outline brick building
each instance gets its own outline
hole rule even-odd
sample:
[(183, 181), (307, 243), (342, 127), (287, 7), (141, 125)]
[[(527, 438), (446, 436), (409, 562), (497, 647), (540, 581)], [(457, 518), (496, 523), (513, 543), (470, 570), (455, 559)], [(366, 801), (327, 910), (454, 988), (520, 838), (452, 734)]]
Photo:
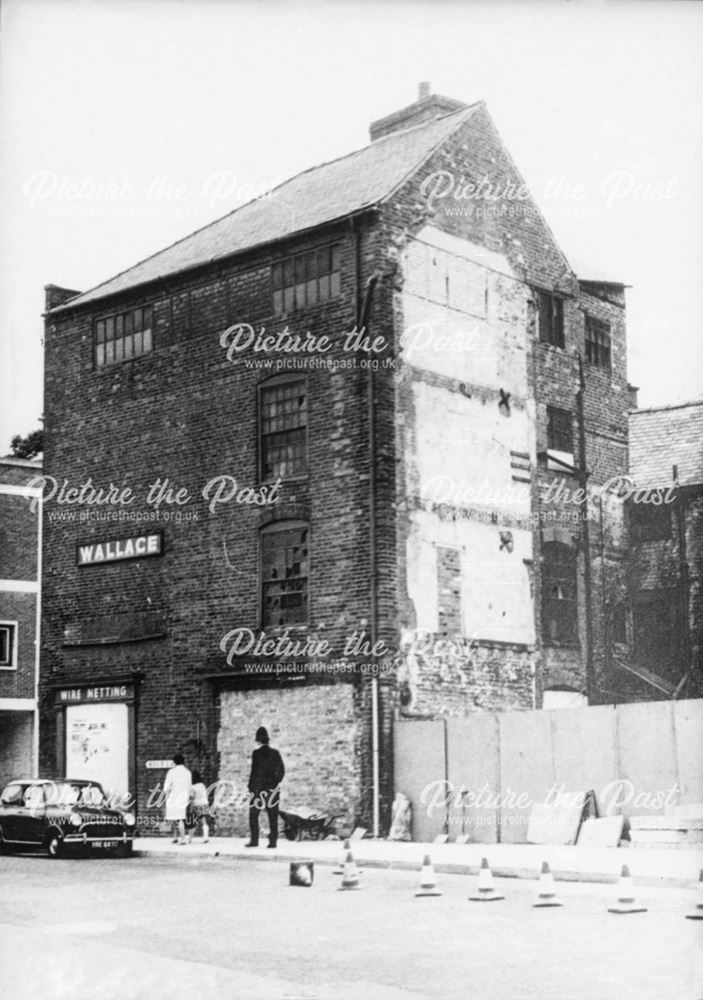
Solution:
[(657, 700), (673, 697), (700, 697), (703, 692), (703, 606), (700, 587), (703, 574), (703, 401), (637, 410), (630, 413), (630, 475), (639, 492), (633, 494), (628, 503), (629, 550), (626, 595), (620, 629), (621, 644), (614, 647), (614, 664), (619, 700)]
[[(100, 774), (137, 794), (142, 817), (156, 816), (152, 790), (176, 748), (210, 780), (225, 780), (241, 793), (254, 730), (265, 723), (288, 763), (285, 802), (323, 807), (373, 828), (386, 821), (392, 793), (392, 730), (394, 717), (523, 708), (583, 699), (604, 700), (606, 565), (620, 565), (619, 501), (596, 487), (626, 470), (628, 390), (625, 367), (624, 286), (572, 269), (528, 193), (482, 102), (468, 106), (422, 89), (416, 103), (371, 125), (371, 145), (301, 175), (86, 293), (46, 287), (46, 562), (42, 753), (45, 766)], [(242, 830), (244, 812), (235, 802), (221, 810), (225, 826)]]
[(15, 777), (31, 776), (36, 773), (38, 733), (37, 716), (38, 647), (40, 620), (41, 535), (40, 488), (27, 485), (32, 478), (41, 473), (41, 461), (6, 457), (0, 459), (0, 786)]

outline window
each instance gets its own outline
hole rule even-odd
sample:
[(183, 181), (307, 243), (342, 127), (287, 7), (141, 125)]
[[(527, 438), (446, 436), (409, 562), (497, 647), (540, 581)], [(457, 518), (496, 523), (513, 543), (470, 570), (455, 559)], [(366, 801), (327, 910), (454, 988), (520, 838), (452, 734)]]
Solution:
[(565, 347), (563, 312), (563, 299), (546, 292), (538, 291), (537, 295), (539, 319), (539, 340), (561, 348)]
[(573, 420), (571, 411), (547, 405), (547, 466), (550, 470), (562, 472), (574, 472)]
[(0, 622), (0, 669), (16, 669), (16, 631), (17, 627), (16, 623), (6, 622)]
[(339, 296), (341, 284), (339, 244), (335, 244), (306, 252), (272, 264), (273, 312), (278, 316), (295, 310), (313, 306)]
[(572, 548), (562, 542), (548, 542), (543, 545), (542, 576), (542, 596), (543, 638), (546, 643), (574, 643), (578, 640), (577, 619), (577, 573), (576, 554)]
[(307, 624), (308, 618), (309, 529), (306, 524), (290, 522), (269, 527), (262, 531), (261, 539), (262, 593), (262, 628)]
[(586, 314), (585, 319), (585, 339), (586, 361), (590, 364), (610, 370), (611, 360), (611, 347), (610, 328), (609, 324)]
[(307, 399), (306, 380), (293, 376), (282, 376), (268, 381), (259, 388), (260, 468), (261, 478), (266, 481), (307, 475)]
[(629, 504), (633, 544), (638, 543), (669, 539), (671, 535), (671, 519), (669, 506), (642, 502), (638, 503)]
[(152, 321), (151, 305), (137, 308), (112, 316), (96, 320), (94, 334), (94, 355), (96, 368), (124, 361), (151, 352), (153, 348)]

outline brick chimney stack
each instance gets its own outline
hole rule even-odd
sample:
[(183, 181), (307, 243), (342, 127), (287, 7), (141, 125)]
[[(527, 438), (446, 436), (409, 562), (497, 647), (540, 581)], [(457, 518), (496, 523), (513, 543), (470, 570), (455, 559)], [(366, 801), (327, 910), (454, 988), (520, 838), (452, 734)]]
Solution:
[(425, 122), (440, 118), (464, 109), (468, 106), (463, 102), (436, 94), (431, 94), (429, 82), (424, 81), (419, 83), (418, 98), (415, 102), (370, 124), (370, 137), (373, 142), (382, 137), (411, 127)]

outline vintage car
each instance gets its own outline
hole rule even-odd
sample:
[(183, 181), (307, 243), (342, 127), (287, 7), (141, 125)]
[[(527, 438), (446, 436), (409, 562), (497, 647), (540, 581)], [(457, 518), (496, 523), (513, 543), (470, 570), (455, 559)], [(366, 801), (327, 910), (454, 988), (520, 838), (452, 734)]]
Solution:
[(0, 850), (23, 850), (38, 847), (45, 849), (50, 858), (58, 858), (66, 849), (75, 848), (88, 852), (98, 849), (128, 856), (132, 850), (136, 818), (130, 813), (113, 807), (108, 801), (101, 785), (94, 781), (63, 779), (19, 779), (11, 782), (5, 787), (0, 798)]

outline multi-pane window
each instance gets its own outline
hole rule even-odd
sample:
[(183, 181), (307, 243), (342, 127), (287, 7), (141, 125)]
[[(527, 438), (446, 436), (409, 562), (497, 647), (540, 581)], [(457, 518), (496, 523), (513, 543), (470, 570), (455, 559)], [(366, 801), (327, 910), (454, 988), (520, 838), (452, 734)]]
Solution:
[(307, 475), (307, 402), (306, 379), (296, 377), (282, 376), (268, 381), (259, 388), (259, 409), (261, 478), (265, 480)]
[(289, 522), (264, 529), (261, 534), (262, 602), (262, 628), (308, 624), (309, 532), (307, 524)]
[(586, 361), (591, 364), (602, 368), (609, 369), (611, 364), (611, 341), (609, 324), (586, 314), (585, 319), (585, 341)]
[(670, 505), (657, 505), (642, 502), (638, 503), (633, 502), (630, 506), (630, 521), (632, 532), (632, 542), (637, 543), (669, 539), (671, 535), (671, 520)]
[(13, 669), (16, 667), (15, 649), (16, 637), (16, 623), (4, 622), (0, 624), (0, 668)]
[(578, 641), (577, 621), (577, 576), (576, 553), (567, 545), (560, 542), (549, 542), (544, 544), (542, 552), (542, 603), (543, 637), (545, 642), (567, 643)]
[(557, 296), (538, 290), (537, 295), (539, 318), (539, 340), (561, 348), (565, 347), (564, 332), (564, 321), (563, 300)]
[(95, 324), (94, 337), (94, 346), (95, 366), (100, 367), (124, 361), (151, 352), (153, 348), (152, 319), (151, 306), (143, 306), (97, 320)]
[(339, 244), (335, 244), (308, 251), (272, 264), (273, 309), (274, 315), (282, 315), (294, 310), (313, 306), (339, 296), (341, 284)]
[(571, 411), (547, 405), (547, 449), (569, 454), (573, 454), (573, 423)]

